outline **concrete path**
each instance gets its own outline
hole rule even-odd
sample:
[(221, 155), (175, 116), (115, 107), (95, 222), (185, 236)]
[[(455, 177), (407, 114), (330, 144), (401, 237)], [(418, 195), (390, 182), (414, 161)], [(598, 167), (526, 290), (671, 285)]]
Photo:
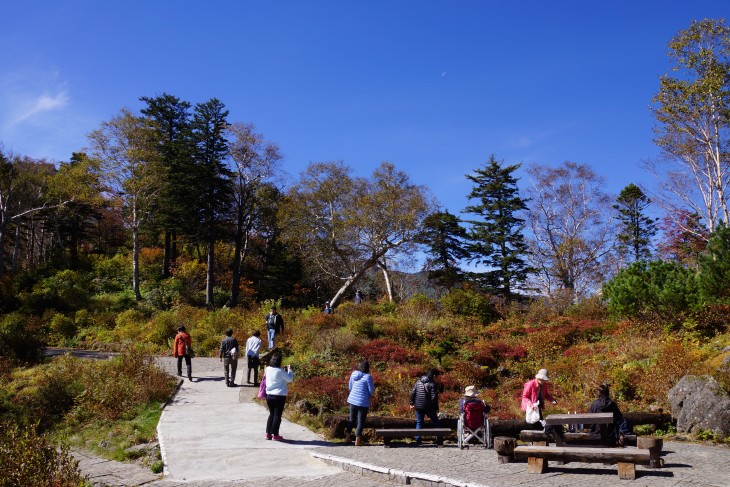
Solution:
[[(459, 451), (453, 444), (440, 449), (428, 444), (418, 447), (403, 444), (387, 449), (380, 444), (357, 447), (328, 442), (302, 427), (283, 420), (281, 434), (288, 440), (280, 443), (263, 439), (268, 411), (252, 400), (257, 391), (252, 387), (225, 388), (221, 365), (217, 359), (197, 358), (193, 360), (193, 383), (185, 379), (176, 397), (164, 410), (158, 428), (159, 441), (166, 467), (163, 478), (134, 465), (111, 462), (79, 454), (80, 467), (95, 486), (204, 487), (341, 487), (381, 487), (407, 484), (433, 487), (584, 486), (598, 487), (625, 486), (669, 487), (688, 486), (730, 486), (730, 447), (665, 441), (663, 456), (666, 468), (653, 469), (637, 465), (637, 478), (632, 481), (619, 481), (615, 465), (571, 463), (559, 467), (552, 461), (548, 473), (540, 475), (528, 474), (526, 463), (498, 464), (495, 451), (475, 447)], [(175, 375), (176, 366), (173, 358), (160, 358), (161, 366)], [(241, 384), (242, 370), (238, 370), (237, 384)]]
[[(217, 359), (196, 358), (193, 362), (193, 382), (185, 380), (172, 402), (164, 409), (158, 427), (158, 436), (165, 465), (165, 478), (175, 481), (223, 480), (232, 481), (248, 480), (273, 476), (313, 479), (341, 473), (341, 469), (330, 466), (312, 456), (308, 451), (332, 445), (304, 427), (283, 420), (280, 433), (286, 440), (281, 442), (264, 439), (268, 411), (253, 400), (258, 390), (252, 386), (225, 388), (222, 363)], [(166, 370), (176, 375), (176, 363), (174, 359), (162, 358), (161, 362)], [(240, 385), (244, 371), (239, 368), (235, 382)]]

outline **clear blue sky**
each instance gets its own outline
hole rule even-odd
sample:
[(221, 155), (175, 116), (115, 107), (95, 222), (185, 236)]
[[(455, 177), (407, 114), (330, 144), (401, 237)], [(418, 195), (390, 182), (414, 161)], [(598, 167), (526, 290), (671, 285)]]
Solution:
[(730, 17), (729, 0), (573, 1), (257, 1), (5, 1), (0, 3), (0, 141), (7, 151), (60, 162), (86, 145), (86, 135), (125, 106), (137, 111), (141, 106), (138, 98), (167, 92), (194, 103), (217, 97), (230, 109), (230, 121), (253, 122), (268, 139), (279, 144), (284, 156), (283, 167), (292, 178), (310, 161), (343, 160), (364, 176), (385, 159), (409, 173), (416, 183), (427, 185), (446, 208), (457, 214), (465, 207), (470, 186), (465, 176), (493, 154), (509, 163), (558, 164), (566, 160), (589, 164), (609, 181), (606, 189), (614, 194), (631, 182), (651, 185), (651, 177), (638, 167), (639, 161), (656, 156), (649, 105), (658, 88), (658, 77), (668, 71), (667, 42), (693, 19)]

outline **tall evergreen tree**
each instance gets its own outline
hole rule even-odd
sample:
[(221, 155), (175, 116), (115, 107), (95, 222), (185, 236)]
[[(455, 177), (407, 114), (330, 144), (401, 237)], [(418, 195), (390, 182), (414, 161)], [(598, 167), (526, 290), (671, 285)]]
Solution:
[(459, 261), (468, 259), (470, 255), (465, 246), (465, 242), (468, 237), (466, 229), (460, 225), (460, 219), (447, 211), (439, 211), (429, 215), (423, 222), (423, 230), (418, 241), (428, 247), (427, 253), (432, 257), (427, 260), (425, 267), (428, 271), (428, 279), (434, 281), (439, 285), (448, 289), (463, 281), (465, 275), (459, 266)]
[(487, 164), (465, 176), (475, 185), (468, 196), (469, 200), (478, 200), (478, 204), (467, 206), (464, 212), (479, 216), (479, 220), (467, 220), (470, 225), (468, 250), (471, 255), (471, 261), (487, 266), (491, 269), (477, 276), (481, 284), (489, 290), (510, 298), (516, 285), (525, 281), (531, 269), (523, 258), (527, 252), (527, 245), (522, 234), (524, 219), (518, 217), (518, 212), (526, 210), (526, 200), (520, 197), (516, 179), (513, 174), (521, 165), (503, 165), (505, 161), (498, 161), (492, 153)]
[(647, 260), (651, 257), (651, 239), (657, 233), (656, 220), (645, 215), (644, 210), (650, 205), (651, 201), (640, 188), (632, 183), (625, 187), (618, 196), (617, 203), (612, 207), (618, 211), (617, 219), (621, 226), (617, 236), (618, 242), (618, 248), (622, 255), (630, 255), (634, 261)]
[(700, 293), (704, 301), (730, 304), (730, 227), (721, 224), (717, 226), (708, 243), (705, 252), (699, 256), (700, 269), (698, 280)]
[(177, 235), (193, 233), (196, 222), (194, 208), (189, 204), (190, 188), (196, 186), (191, 134), (190, 103), (169, 94), (165, 93), (155, 97), (143, 97), (139, 99), (148, 105), (140, 111), (152, 122), (158, 136), (157, 148), (161, 162), (166, 171), (166, 177), (161, 182), (161, 188), (158, 200), (158, 207), (155, 224), (164, 235), (164, 243), (162, 277), (170, 277), (170, 263), (177, 258)]
[(195, 105), (191, 127), (195, 150), (196, 176), (196, 184), (199, 192), (191, 198), (190, 204), (195, 203), (199, 213), (200, 228), (199, 237), (207, 246), (206, 306), (214, 306), (213, 292), (215, 283), (214, 279), (215, 259), (214, 253), (216, 240), (223, 233), (222, 223), (223, 217), (230, 207), (233, 198), (232, 173), (225, 164), (228, 151), (228, 144), (225, 135), (228, 111), (220, 100), (213, 98), (206, 102)]

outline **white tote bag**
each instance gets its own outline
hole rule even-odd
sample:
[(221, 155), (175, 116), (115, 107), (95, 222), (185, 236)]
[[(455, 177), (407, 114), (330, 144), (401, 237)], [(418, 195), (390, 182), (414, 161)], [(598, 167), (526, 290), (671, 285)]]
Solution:
[(526, 413), (526, 422), (530, 424), (536, 423), (540, 420), (539, 405), (539, 401), (534, 404), (535, 407), (528, 407)]

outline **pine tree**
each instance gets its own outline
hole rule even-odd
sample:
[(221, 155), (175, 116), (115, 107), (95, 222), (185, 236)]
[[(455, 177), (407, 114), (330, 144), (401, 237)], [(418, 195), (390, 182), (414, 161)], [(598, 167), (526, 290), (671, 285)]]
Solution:
[(143, 97), (139, 99), (148, 105), (140, 111), (153, 123), (159, 139), (157, 149), (166, 174), (161, 184), (161, 188), (157, 203), (159, 207), (156, 216), (154, 224), (164, 235), (162, 276), (166, 278), (170, 276), (170, 264), (176, 259), (177, 249), (176, 244), (178, 235), (194, 233), (196, 224), (194, 207), (189, 204), (190, 188), (196, 186), (189, 111), (191, 104), (167, 93), (154, 97)]
[(703, 254), (699, 256), (700, 269), (698, 280), (701, 296), (705, 302), (714, 302), (726, 304), (730, 304), (730, 228), (721, 223), (712, 235)]
[(207, 246), (206, 306), (214, 306), (213, 298), (215, 261), (214, 250), (216, 240), (222, 232), (222, 220), (225, 213), (229, 208), (233, 198), (232, 173), (225, 164), (228, 148), (225, 132), (228, 113), (223, 103), (216, 98), (212, 98), (208, 102), (196, 104), (193, 115), (192, 126), (192, 138), (195, 148), (196, 177), (198, 193), (191, 196), (190, 204), (195, 204), (199, 212), (200, 229), (199, 237)]
[(645, 215), (644, 210), (650, 205), (651, 201), (640, 188), (632, 183), (625, 187), (618, 196), (617, 203), (612, 207), (618, 211), (617, 218), (621, 225), (620, 230), (617, 236), (618, 242), (618, 248), (622, 255), (630, 255), (634, 261), (647, 260), (651, 257), (651, 239), (657, 233), (656, 220)]
[(526, 200), (520, 197), (517, 181), (512, 174), (519, 168), (520, 164), (503, 166), (504, 161), (499, 161), (491, 154), (489, 161), (471, 174), (465, 176), (475, 184), (467, 198), (471, 200), (479, 200), (479, 204), (467, 206), (464, 211), (478, 216), (480, 220), (467, 220), (470, 225), (468, 250), (471, 255), (471, 261), (490, 267), (488, 271), (476, 275), (482, 286), (491, 291), (499, 293), (509, 299), (512, 295), (514, 287), (525, 281), (528, 275), (532, 270), (522, 257), (528, 252), (522, 231), (524, 224), (524, 219), (518, 217), (518, 212), (526, 210)]
[(424, 221), (422, 233), (418, 240), (428, 247), (427, 253), (431, 255), (426, 264), (428, 271), (428, 279), (448, 289), (453, 287), (464, 279), (464, 274), (459, 265), (459, 261), (468, 259), (469, 254), (465, 247), (465, 241), (468, 236), (465, 228), (460, 225), (460, 220), (454, 215), (446, 211), (441, 211), (430, 214)]

